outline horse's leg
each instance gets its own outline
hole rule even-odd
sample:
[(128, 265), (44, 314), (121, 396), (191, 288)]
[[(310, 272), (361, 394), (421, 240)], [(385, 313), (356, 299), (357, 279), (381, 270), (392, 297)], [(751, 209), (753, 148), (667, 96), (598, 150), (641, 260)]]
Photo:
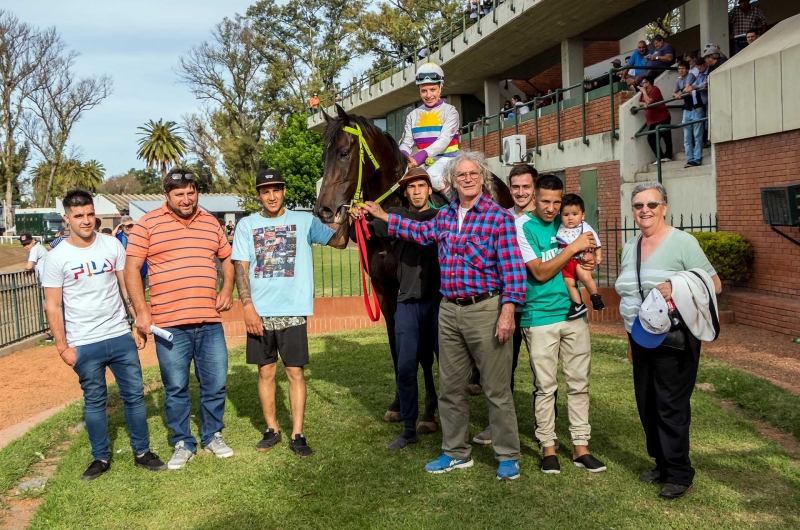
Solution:
[[(401, 421), (399, 398), (397, 387), (398, 359), (396, 346), (395, 325), (394, 315), (396, 310), (396, 297), (389, 295), (379, 284), (374, 286), (385, 319), (394, 372), (394, 398), (383, 418), (383, 421), (394, 423)], [(396, 289), (392, 292), (397, 293)]]

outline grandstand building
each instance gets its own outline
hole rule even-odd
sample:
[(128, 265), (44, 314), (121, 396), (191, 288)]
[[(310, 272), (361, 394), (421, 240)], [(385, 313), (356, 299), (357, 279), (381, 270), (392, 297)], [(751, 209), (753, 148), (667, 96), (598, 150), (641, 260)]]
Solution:
[[(687, 3), (667, 0), (507, 0), (470, 26), (468, 20), (427, 44), (430, 55), (393, 66), (343, 89), (342, 106), (350, 113), (363, 115), (399, 141), (407, 114), (420, 102), (413, 76), (418, 65), (429, 60), (442, 64), (446, 77), (444, 92), (447, 101), (458, 109), (462, 120), (461, 147), (485, 152), (496, 175), (506, 177), (513, 161), (529, 161), (541, 172), (554, 172), (564, 179), (568, 191), (580, 193), (587, 204), (587, 221), (598, 228), (606, 248), (619, 247), (633, 234), (629, 199), (636, 182), (660, 179), (668, 190), (673, 225), (691, 229), (715, 229), (740, 233), (752, 244), (756, 254), (749, 282), (727, 288), (722, 302), (735, 313), (736, 321), (797, 336), (800, 331), (800, 291), (794, 279), (800, 272), (799, 225), (773, 228), (763, 220), (760, 188), (800, 182), (800, 2), (793, 0), (761, 0), (751, 3), (767, 16), (769, 31), (742, 51), (731, 57), (732, 38), (729, 34), (727, 0), (693, 0)], [(584, 79), (604, 79), (614, 59), (624, 61), (645, 37), (646, 24), (676, 7), (680, 13), (680, 31), (666, 39), (681, 54), (715, 43), (730, 59), (710, 75), (708, 117), (710, 146), (704, 149), (702, 165), (686, 168), (682, 129), (673, 129), (674, 160), (657, 164), (647, 142), (643, 112), (636, 112), (640, 96), (623, 82), (598, 83), (600, 87), (585, 86)], [(503, 102), (518, 93), (525, 102), (551, 88), (556, 92), (548, 101), (540, 98), (529, 104), (531, 112), (505, 120), (500, 112)], [(669, 99), (678, 73), (672, 69), (659, 74), (655, 83)], [(326, 124), (320, 113), (309, 118), (308, 127), (321, 132)], [(673, 125), (681, 122), (682, 106), (677, 102), (669, 104)], [(607, 269), (600, 276), (613, 277), (615, 271)]]

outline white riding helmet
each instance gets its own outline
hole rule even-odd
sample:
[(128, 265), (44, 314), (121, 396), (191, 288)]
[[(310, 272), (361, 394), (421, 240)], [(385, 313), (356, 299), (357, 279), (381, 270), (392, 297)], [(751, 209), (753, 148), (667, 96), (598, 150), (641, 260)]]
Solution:
[(418, 85), (429, 83), (443, 84), (444, 74), (442, 68), (434, 62), (429, 62), (421, 65), (417, 70), (415, 83)]

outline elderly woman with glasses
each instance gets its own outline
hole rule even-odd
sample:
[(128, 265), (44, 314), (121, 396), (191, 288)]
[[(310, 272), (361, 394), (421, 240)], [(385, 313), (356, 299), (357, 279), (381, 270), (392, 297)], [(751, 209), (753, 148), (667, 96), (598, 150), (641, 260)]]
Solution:
[(721, 292), (721, 281), (694, 237), (690, 234), (670, 226), (665, 222), (668, 206), (667, 191), (661, 183), (645, 182), (636, 186), (631, 194), (632, 213), (641, 233), (627, 242), (622, 251), (621, 272), (615, 284), (616, 290), (621, 297), (620, 311), (629, 335), (628, 358), (633, 365), (634, 387), (638, 411), (646, 436), (648, 454), (655, 459), (655, 467), (639, 476), (644, 483), (665, 483), (659, 496), (665, 499), (675, 499), (683, 496), (691, 489), (694, 473), (689, 457), (690, 398), (696, 381), (700, 351), (700, 341), (686, 330), (683, 346), (667, 343), (648, 348), (639, 344), (631, 333), (637, 322), (643, 302), (653, 289), (657, 289), (666, 303), (670, 303), (673, 287), (668, 279), (677, 273), (695, 268), (701, 268), (710, 275), (717, 293)]

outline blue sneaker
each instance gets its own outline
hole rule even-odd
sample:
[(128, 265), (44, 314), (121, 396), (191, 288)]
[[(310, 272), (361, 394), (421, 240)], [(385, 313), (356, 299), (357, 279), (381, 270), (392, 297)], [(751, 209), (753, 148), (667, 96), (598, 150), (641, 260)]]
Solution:
[(471, 457), (464, 459), (457, 459), (450, 457), (443, 453), (439, 458), (429, 463), (425, 467), (426, 471), (433, 474), (439, 474), (447, 472), (457, 468), (468, 468), (472, 467), (474, 463)]
[(519, 460), (507, 460), (499, 463), (497, 470), (496, 476), (498, 480), (513, 480), (519, 478), (520, 475)]

